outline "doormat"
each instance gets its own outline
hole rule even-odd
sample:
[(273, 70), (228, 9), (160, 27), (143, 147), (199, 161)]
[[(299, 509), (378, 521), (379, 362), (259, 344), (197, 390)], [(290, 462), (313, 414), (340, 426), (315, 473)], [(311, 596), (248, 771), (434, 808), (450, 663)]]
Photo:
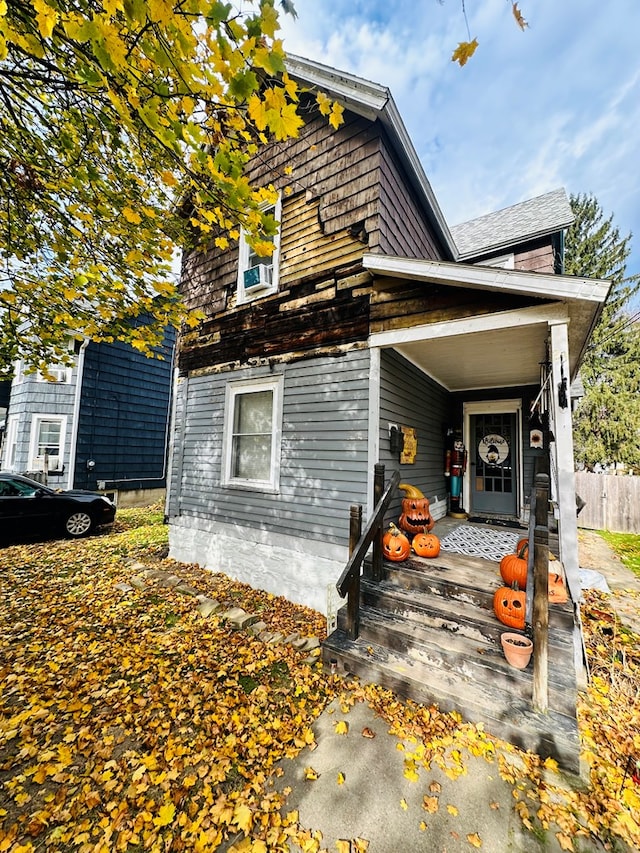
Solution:
[(441, 549), (469, 556), (473, 556), (499, 562), (504, 555), (514, 551), (520, 535), (516, 532), (509, 532), (501, 530), (461, 525), (441, 539)]

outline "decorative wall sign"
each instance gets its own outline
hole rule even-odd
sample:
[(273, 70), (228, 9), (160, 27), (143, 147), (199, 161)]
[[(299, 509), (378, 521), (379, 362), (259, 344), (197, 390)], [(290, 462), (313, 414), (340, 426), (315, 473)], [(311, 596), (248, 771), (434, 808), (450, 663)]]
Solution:
[(404, 438), (403, 449), (400, 456), (400, 464), (414, 464), (417, 452), (417, 434), (415, 428), (403, 426), (401, 428)]
[(478, 444), (478, 455), (487, 465), (497, 467), (502, 466), (507, 459), (510, 451), (509, 444), (506, 438), (498, 434), (490, 434), (483, 437)]

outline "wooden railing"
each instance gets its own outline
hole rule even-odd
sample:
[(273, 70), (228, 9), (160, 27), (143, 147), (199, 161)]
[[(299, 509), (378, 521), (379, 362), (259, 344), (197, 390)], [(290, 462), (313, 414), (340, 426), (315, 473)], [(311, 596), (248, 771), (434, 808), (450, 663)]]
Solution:
[(382, 580), (382, 543), (384, 515), (388, 507), (400, 481), (400, 471), (395, 471), (386, 488), (384, 488), (384, 465), (376, 464), (374, 471), (374, 510), (363, 531), (362, 528), (362, 506), (352, 506), (350, 512), (350, 530), (349, 545), (350, 557), (336, 585), (338, 593), (341, 597), (347, 596), (347, 631), (351, 639), (356, 639), (359, 634), (359, 608), (361, 571), (365, 556), (373, 542), (373, 552), (371, 566), (371, 576), (373, 580)]
[(549, 475), (539, 472), (535, 478), (531, 499), (529, 534), (529, 552), (527, 592), (527, 622), (531, 624), (533, 645), (533, 693), (532, 700), (534, 709), (541, 712), (548, 711), (548, 634), (549, 618), (548, 595), (549, 539), (548, 512), (549, 503)]

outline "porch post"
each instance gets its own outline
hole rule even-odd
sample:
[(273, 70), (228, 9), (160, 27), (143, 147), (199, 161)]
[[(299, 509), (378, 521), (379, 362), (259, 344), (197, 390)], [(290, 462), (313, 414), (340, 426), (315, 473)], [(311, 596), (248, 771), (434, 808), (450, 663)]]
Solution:
[(578, 561), (576, 495), (572, 430), (572, 414), (571, 410), (568, 335), (568, 326), (566, 322), (550, 324), (552, 384), (551, 393), (553, 418), (552, 427), (555, 440), (553, 450), (557, 481), (558, 521), (560, 548), (560, 558), (564, 567), (568, 586), (574, 602), (579, 602), (581, 592)]

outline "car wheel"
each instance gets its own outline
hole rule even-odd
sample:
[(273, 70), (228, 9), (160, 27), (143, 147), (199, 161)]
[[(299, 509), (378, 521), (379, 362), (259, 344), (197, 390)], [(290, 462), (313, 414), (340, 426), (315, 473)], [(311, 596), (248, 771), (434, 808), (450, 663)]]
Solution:
[(67, 535), (73, 538), (78, 538), (86, 535), (91, 531), (93, 524), (92, 518), (87, 512), (81, 511), (76, 511), (69, 515), (65, 522), (65, 531)]

